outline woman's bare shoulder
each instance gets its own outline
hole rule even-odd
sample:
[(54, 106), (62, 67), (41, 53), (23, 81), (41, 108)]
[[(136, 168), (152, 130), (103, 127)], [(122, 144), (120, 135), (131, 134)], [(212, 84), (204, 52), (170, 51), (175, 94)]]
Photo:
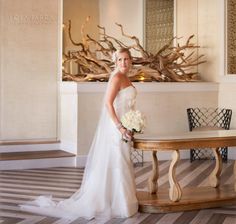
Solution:
[(116, 73), (113, 77), (111, 81), (112, 84), (120, 84), (122, 80), (122, 74), (118, 72), (119, 73)]

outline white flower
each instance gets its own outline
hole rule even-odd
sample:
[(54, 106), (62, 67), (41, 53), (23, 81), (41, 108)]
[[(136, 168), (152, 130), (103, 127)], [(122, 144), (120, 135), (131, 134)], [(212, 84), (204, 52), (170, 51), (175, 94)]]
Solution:
[(140, 111), (136, 110), (131, 110), (129, 111), (121, 117), (121, 122), (124, 127), (129, 130), (135, 132), (142, 133), (145, 126), (145, 118), (141, 113)]

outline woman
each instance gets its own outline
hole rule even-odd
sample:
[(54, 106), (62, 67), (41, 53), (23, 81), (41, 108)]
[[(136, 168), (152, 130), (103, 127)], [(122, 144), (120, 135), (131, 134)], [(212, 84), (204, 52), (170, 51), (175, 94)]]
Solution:
[(27, 205), (22, 205), (21, 208), (28, 211), (46, 215), (71, 219), (75, 219), (81, 217), (88, 219), (97, 218), (95, 219), (105, 220), (116, 217), (124, 218), (131, 216), (137, 212), (138, 208), (138, 204), (136, 196), (133, 168), (130, 158), (130, 141), (124, 141), (124, 139), (128, 140), (132, 140), (132, 134), (123, 127), (120, 121), (121, 116), (135, 107), (136, 90), (130, 81), (127, 75), (132, 64), (131, 54), (128, 49), (122, 48), (114, 53), (115, 69), (110, 77), (105, 97), (104, 107), (102, 111), (99, 123), (89, 153), (82, 183), (80, 189), (69, 198), (58, 203), (53, 202), (50, 197), (40, 196), (34, 201)]

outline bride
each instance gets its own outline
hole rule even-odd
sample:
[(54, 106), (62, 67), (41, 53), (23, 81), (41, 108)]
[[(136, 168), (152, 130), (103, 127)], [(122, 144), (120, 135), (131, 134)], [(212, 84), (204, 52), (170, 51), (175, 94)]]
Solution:
[(132, 134), (122, 126), (120, 120), (121, 116), (135, 107), (136, 90), (127, 76), (132, 63), (131, 55), (129, 50), (125, 48), (121, 48), (114, 53), (115, 70), (111, 74), (106, 92), (104, 105), (94, 138), (89, 153), (82, 183), (80, 189), (76, 192), (68, 199), (56, 203), (50, 197), (40, 196), (35, 200), (26, 204), (20, 206), (25, 211), (56, 217), (71, 219), (73, 220), (80, 217), (91, 219), (95, 218), (103, 220), (113, 218), (125, 218), (134, 215), (138, 209), (138, 202), (136, 196), (133, 167), (130, 158), (130, 142), (132, 139)]

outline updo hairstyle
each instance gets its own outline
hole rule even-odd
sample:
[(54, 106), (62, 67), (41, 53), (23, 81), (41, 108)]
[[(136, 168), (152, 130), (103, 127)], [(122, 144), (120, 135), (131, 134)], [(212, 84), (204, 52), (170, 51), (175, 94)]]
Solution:
[(112, 61), (116, 64), (116, 62), (118, 58), (118, 54), (121, 53), (127, 53), (129, 56), (131, 60), (132, 58), (132, 57), (129, 49), (127, 48), (121, 48), (117, 50), (113, 53), (112, 57)]

